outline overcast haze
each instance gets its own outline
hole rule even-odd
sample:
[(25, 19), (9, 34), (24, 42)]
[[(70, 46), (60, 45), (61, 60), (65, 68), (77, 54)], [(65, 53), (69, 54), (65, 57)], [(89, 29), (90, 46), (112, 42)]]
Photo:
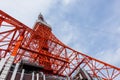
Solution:
[(84, 53), (91, 56), (116, 66), (120, 67), (120, 63), (119, 59), (120, 53), (120, 42), (119, 44), (120, 38), (120, 9), (119, 11), (120, 5), (120, 0), (1, 0), (0, 3), (0, 9), (9, 14), (20, 21), (27, 25), (31, 28), (33, 27), (34, 23), (36, 20), (39, 13), (41, 12), (44, 16), (47, 22), (48, 23), (52, 26), (52, 30), (55, 35), (64, 43), (76, 50)]

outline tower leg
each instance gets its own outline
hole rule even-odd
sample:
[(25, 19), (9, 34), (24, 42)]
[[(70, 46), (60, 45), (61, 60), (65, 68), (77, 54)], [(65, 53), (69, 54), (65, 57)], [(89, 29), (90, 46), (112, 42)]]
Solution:
[(14, 56), (10, 56), (5, 65), (5, 67), (4, 67), (2, 72), (0, 76), (0, 80), (6, 80), (6, 78), (8, 74), (14, 60)]

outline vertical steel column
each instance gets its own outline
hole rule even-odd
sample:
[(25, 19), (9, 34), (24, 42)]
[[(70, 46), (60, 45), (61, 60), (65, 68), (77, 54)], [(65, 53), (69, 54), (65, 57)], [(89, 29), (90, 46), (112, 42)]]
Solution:
[(32, 80), (34, 80), (34, 72), (32, 72)]
[(45, 74), (43, 74), (43, 80), (46, 80)]
[(0, 62), (0, 73), (2, 71), (3, 67), (4, 66), (6, 62), (8, 57), (4, 57), (6, 58), (2, 58)]
[(16, 75), (20, 64), (20, 63), (19, 61), (16, 65), (12, 75), (11, 80), (15, 80)]
[(39, 73), (37, 73), (36, 76), (37, 76), (37, 80), (39, 80)]
[(25, 70), (23, 68), (22, 71), (21, 75), (20, 80), (23, 80)]
[(46, 80), (45, 75), (43, 72), (40, 72), (42, 76), (42, 80)]

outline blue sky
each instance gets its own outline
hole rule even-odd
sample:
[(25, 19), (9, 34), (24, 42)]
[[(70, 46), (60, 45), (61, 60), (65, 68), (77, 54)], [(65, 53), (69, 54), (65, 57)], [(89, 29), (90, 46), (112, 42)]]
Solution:
[(120, 0), (53, 0), (55, 1), (51, 0), (20, 0), (1, 0), (0, 3), (0, 9), (6, 12), (20, 21), (29, 26), (32, 28), (36, 20), (39, 13), (41, 12), (44, 16), (47, 22), (52, 26), (52, 30), (55, 35), (64, 43), (76, 50), (84, 53), (88, 55), (92, 56), (109, 63), (114, 65), (120, 67), (120, 62), (119, 58), (120, 54), (120, 42), (119, 44), (120, 39), (119, 34), (120, 36), (120, 9), (119, 11), (120, 5)]

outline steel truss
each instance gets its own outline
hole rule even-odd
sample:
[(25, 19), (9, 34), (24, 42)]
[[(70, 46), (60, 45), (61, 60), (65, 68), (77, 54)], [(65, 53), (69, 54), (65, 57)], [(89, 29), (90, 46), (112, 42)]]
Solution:
[(120, 77), (120, 68), (114, 66), (99, 60), (82, 53), (74, 50), (70, 48), (57, 39), (51, 31), (51, 28), (39, 22), (36, 22), (34, 29), (31, 29), (27, 26), (17, 20), (6, 13), (0, 10), (0, 58), (13, 55), (15, 58), (14, 63), (16, 63), (21, 60), (26, 60), (30, 62), (31, 63), (35, 63), (39, 65), (44, 67), (45, 72), (50, 71), (52, 75), (53, 74), (54, 74), (62, 76), (69, 76), (73, 77), (77, 71), (81, 68), (83, 68), (92, 76), (97, 78), (100, 77), (104, 80), (112, 80), (116, 79), (118, 80)]

